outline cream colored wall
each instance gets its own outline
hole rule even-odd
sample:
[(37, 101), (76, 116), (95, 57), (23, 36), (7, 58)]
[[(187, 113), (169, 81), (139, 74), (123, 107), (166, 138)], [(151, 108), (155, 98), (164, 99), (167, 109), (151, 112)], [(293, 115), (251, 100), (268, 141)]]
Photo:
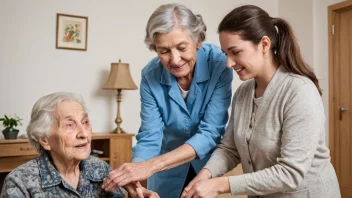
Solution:
[[(106, 0), (102, 1), (88, 0), (62, 0), (58, 1), (36, 0), (0, 0), (0, 23), (1, 27), (0, 36), (1, 40), (0, 51), (0, 117), (4, 114), (16, 114), (24, 119), (23, 122), (24, 126), (20, 127), (21, 134), (25, 133), (25, 128), (28, 123), (31, 109), (35, 101), (43, 95), (59, 91), (68, 91), (77, 93), (83, 96), (87, 104), (95, 132), (104, 132), (113, 130), (115, 126), (114, 120), (116, 116), (116, 92), (100, 89), (107, 79), (111, 62), (117, 62), (120, 58), (124, 62), (130, 63), (131, 74), (135, 82), (139, 86), (141, 70), (155, 54), (147, 49), (143, 42), (147, 20), (150, 15), (159, 5), (170, 2), (178, 2), (186, 5), (196, 13), (201, 13), (208, 28), (206, 40), (219, 45), (216, 29), (222, 17), (236, 6), (247, 3), (257, 5), (263, 8), (273, 15), (277, 15), (277, 0), (269, 0), (265, 1), (257, 0), (223, 0), (219, 1), (207, 0), (152, 0), (148, 1), (140, 0)], [(88, 16), (88, 51), (61, 50), (55, 49), (56, 13), (61, 13)], [(140, 121), (139, 114), (140, 108), (139, 91), (123, 91), (121, 110), (121, 114), (123, 121), (122, 126), (127, 132), (137, 133)], [(238, 77), (234, 81), (235, 89), (239, 82)]]

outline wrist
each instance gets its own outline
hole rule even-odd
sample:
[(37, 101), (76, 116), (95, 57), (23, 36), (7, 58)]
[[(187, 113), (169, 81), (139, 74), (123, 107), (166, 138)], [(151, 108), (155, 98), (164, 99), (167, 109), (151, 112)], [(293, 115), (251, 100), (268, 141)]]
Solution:
[(203, 178), (211, 179), (212, 178), (212, 174), (209, 169), (204, 168), (202, 169), (201, 170), (199, 174), (201, 174)]
[(149, 165), (147, 165), (148, 167), (148, 171), (149, 169), (152, 176), (155, 173), (159, 172), (163, 170), (164, 164), (161, 160), (158, 159), (160, 157), (154, 158), (153, 158), (145, 162)]
[(219, 194), (228, 193), (230, 193), (230, 190), (229, 177), (217, 177), (219, 178), (214, 178), (214, 179), (216, 182), (216, 188)]

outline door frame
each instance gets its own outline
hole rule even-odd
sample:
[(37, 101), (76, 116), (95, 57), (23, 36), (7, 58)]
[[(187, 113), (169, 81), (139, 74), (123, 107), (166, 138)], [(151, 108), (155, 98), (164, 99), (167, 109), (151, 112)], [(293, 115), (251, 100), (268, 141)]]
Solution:
[(329, 81), (329, 125), (329, 146), (331, 153), (331, 160), (334, 165), (336, 165), (335, 141), (336, 135), (335, 130), (334, 132), (335, 126), (335, 119), (337, 115), (338, 117), (338, 111), (334, 108), (336, 102), (334, 98), (334, 91), (335, 93), (334, 86), (335, 79), (334, 68), (334, 49), (338, 44), (339, 43), (334, 43), (333, 27), (334, 23), (333, 25), (334, 18), (337, 13), (341, 12), (347, 8), (352, 7), (352, 0), (348, 0), (343, 2), (342, 2), (332, 5), (328, 7), (328, 43), (329, 57), (328, 55), (329, 60), (328, 65), (329, 63), (329, 77), (328, 75)]

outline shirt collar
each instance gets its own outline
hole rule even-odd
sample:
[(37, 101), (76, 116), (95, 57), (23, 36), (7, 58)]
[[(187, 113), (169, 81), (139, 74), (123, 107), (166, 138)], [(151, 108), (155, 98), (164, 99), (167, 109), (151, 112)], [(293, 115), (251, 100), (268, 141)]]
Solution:
[(60, 184), (62, 180), (61, 176), (59, 174), (56, 169), (52, 164), (50, 161), (49, 154), (46, 152), (45, 152), (39, 156), (37, 160), (40, 174), (41, 179), (42, 183), (42, 188), (45, 188), (54, 186)]
[[(62, 182), (62, 178), (56, 169), (52, 164), (50, 160), (50, 156), (51, 155), (46, 152), (45, 152), (39, 156), (37, 161), (38, 161), (39, 170), (43, 188), (51, 187), (57, 185), (58, 185)], [(105, 174), (100, 174), (106, 172), (105, 167), (103, 167), (103, 163), (95, 163), (92, 161), (90, 156), (88, 159), (84, 160), (81, 161), (80, 165), (81, 177), (85, 179), (97, 182), (103, 181)]]

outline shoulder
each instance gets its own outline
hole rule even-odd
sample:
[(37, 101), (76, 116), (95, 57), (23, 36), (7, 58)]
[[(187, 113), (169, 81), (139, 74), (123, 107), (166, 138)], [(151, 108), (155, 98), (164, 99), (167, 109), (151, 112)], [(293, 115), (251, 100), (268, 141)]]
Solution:
[[(4, 183), (3, 190), (10, 189), (27, 189), (28, 185), (35, 186), (39, 184), (37, 182), (41, 181), (40, 180), (40, 176), (39, 169), (37, 161), (37, 159), (33, 159), (16, 168), (9, 173), (6, 177), (4, 181)], [(16, 190), (13, 191), (16, 192)]]
[(149, 75), (156, 74), (160, 75), (162, 71), (163, 66), (161, 62), (160, 61), (160, 60), (157, 56), (155, 57), (151, 60), (148, 63), (142, 70), (142, 77), (148, 76)]
[(313, 82), (307, 77), (289, 72), (286, 79), (287, 79), (285, 83), (285, 88), (290, 95), (296, 95), (298, 92), (303, 91), (309, 89), (312, 93), (310, 94), (316, 95), (320, 97), (318, 90)]
[(209, 62), (214, 63), (220, 63), (220, 64), (225, 66), (226, 68), (226, 57), (224, 53), (222, 51), (219, 46), (210, 43), (204, 42), (206, 43), (203, 43), (201, 48), (198, 50), (206, 56), (209, 61)]
[(21, 179), (22, 179), (25, 177), (39, 177), (39, 169), (38, 167), (37, 158), (35, 159), (33, 159), (18, 167), (13, 170), (8, 174), (6, 178), (10, 178), (17, 177)]

